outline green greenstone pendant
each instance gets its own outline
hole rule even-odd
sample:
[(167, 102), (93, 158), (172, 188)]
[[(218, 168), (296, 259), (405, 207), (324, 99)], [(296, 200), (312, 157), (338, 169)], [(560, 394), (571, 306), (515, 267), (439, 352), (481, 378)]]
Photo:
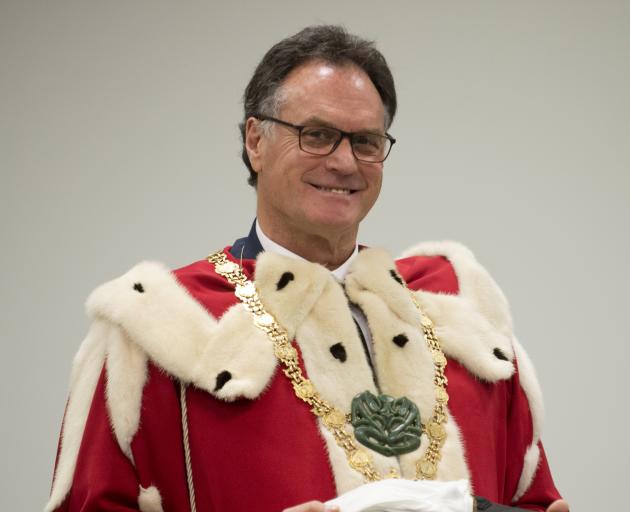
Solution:
[(351, 408), (351, 421), (357, 441), (369, 448), (385, 456), (400, 455), (414, 451), (420, 446), (420, 442), (422, 430), (419, 409), (412, 401), (405, 397), (395, 398), (385, 394), (376, 396), (369, 391), (364, 391), (353, 398)]

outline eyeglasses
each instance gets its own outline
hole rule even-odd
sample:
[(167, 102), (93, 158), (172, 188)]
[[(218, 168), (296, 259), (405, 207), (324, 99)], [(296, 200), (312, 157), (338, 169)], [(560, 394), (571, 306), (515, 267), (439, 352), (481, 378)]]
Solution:
[(273, 117), (259, 115), (255, 117), (262, 121), (271, 121), (294, 129), (298, 131), (300, 149), (309, 154), (321, 156), (329, 155), (335, 151), (344, 137), (348, 137), (354, 157), (359, 161), (369, 163), (381, 163), (387, 158), (396, 139), (387, 133), (383, 135), (369, 132), (346, 132), (332, 127), (322, 126), (316, 126), (296, 125)]

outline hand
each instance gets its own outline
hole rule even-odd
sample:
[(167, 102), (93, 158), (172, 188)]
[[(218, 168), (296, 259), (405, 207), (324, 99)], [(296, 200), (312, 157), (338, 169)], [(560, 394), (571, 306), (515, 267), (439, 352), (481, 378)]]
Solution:
[(338, 507), (334, 506), (327, 506), (323, 503), (319, 501), (311, 501), (286, 509), (282, 512), (340, 512)]
[(565, 502), (567, 501), (560, 499), (562, 500), (557, 500), (552, 503), (546, 510), (546, 512), (569, 512), (569, 507), (568, 502)]

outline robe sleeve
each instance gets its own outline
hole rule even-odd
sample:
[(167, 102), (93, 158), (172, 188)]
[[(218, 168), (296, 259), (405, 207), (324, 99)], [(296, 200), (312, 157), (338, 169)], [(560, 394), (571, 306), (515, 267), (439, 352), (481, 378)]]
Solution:
[(538, 447), (540, 455), (538, 466), (533, 480), (525, 494), (514, 503), (513, 505), (526, 509), (544, 512), (548, 506), (554, 501), (562, 498), (555, 487), (543, 447), (542, 442), (538, 442)]
[[(535, 398), (526, 394), (522, 381), (528, 378), (521, 373), (527, 364), (520, 365), (516, 360), (517, 371), (512, 380), (513, 387), (508, 418), (508, 461), (511, 461), (506, 472), (506, 479), (511, 479), (506, 484), (506, 488), (515, 493), (511, 497), (511, 505), (519, 508), (543, 512), (552, 502), (562, 498), (555, 486), (541, 440), (536, 425), (533, 408), (537, 406), (529, 402)], [(537, 405), (542, 408), (542, 403)]]
[(68, 402), (63, 423), (51, 495), (44, 511), (74, 512), (109, 511), (125, 512), (129, 511), (160, 512), (164, 509), (186, 511), (190, 508), (182, 443), (179, 383), (129, 345), (117, 344), (121, 330), (102, 321), (94, 321), (87, 336), (75, 358)]
[[(79, 511), (83, 512), (104, 511), (138, 511), (139, 484), (135, 470), (131, 462), (119, 447), (112, 430), (107, 411), (105, 393), (105, 369), (103, 369), (98, 380), (83, 433), (70, 488), (59, 506), (45, 509), (61, 512)], [(60, 444), (66, 441), (63, 433), (66, 429), (64, 424)], [(66, 415), (65, 421), (74, 420)]]

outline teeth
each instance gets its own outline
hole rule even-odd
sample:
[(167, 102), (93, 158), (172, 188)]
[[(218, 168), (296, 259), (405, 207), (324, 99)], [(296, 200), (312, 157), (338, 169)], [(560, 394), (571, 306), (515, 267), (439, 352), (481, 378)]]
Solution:
[(338, 194), (346, 195), (350, 194), (350, 190), (349, 189), (337, 188), (332, 188), (324, 187), (320, 186), (319, 189), (323, 191), (330, 192)]

